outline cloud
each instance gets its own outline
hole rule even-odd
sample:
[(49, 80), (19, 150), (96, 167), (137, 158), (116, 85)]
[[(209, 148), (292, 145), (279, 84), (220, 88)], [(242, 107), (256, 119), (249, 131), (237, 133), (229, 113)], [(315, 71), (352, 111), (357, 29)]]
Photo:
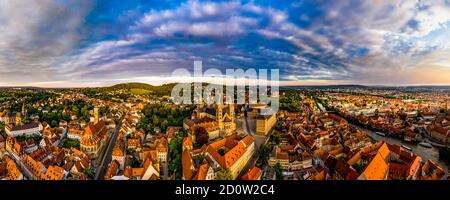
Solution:
[[(204, 68), (279, 68), (282, 80), (294, 83), (346, 83), (391, 84), (437, 83), (430, 74), (448, 71), (450, 44), (449, 33), (450, 7), (446, 1), (414, 1), (394, 0), (354, 1), (346, 0), (333, 2), (325, 1), (299, 1), (292, 3), (277, 3), (262, 1), (208, 1), (192, 0), (181, 2), (172, 2), (166, 6), (132, 2), (123, 3), (125, 8), (120, 8), (114, 4), (114, 10), (122, 10), (115, 14), (105, 5), (91, 4), (86, 1), (63, 1), (40, 0), (27, 2), (6, 1), (0, 3), (0, 28), (7, 31), (0, 32), (0, 77), (5, 81), (13, 81), (19, 77), (24, 77), (24, 82), (36, 83), (41, 82), (66, 84), (87, 83), (109, 83), (113, 80), (131, 80), (137, 77), (166, 77), (177, 68), (193, 69), (193, 60), (203, 60)], [(427, 69), (431, 72), (421, 80), (418, 71)], [(445, 76), (439, 76), (439, 83), (450, 82)]]
[[(56, 3), (50, 0), (29, 0), (17, 1), (7, 0), (0, 2), (0, 70), (0, 78), (9, 81), (14, 81), (18, 78), (28, 80), (39, 78), (44, 79), (51, 79), (51, 74), (57, 73), (58, 69), (53, 68), (57, 63), (58, 58), (71, 50), (82, 37), (78, 32), (91, 5), (88, 1), (66, 1)], [(31, 76), (27, 75), (30, 72)]]
[(258, 19), (241, 15), (244, 13), (252, 13), (256, 14), (260, 12), (260, 8), (253, 4), (248, 4), (242, 5), (239, 1), (223, 2), (216, 3), (212, 2), (201, 3), (197, 1), (189, 1), (172, 10), (167, 10), (159, 11), (153, 10), (145, 14), (131, 29), (137, 32), (136, 34), (145, 35), (147, 39), (162, 38), (177, 38), (178, 35), (189, 36), (212, 36), (223, 37), (244, 34), (258, 26)]
[[(281, 69), (283, 80), (324, 80), (366, 82), (388, 82), (382, 77), (393, 77), (400, 71), (404, 72), (416, 68), (421, 59), (426, 60), (428, 55), (441, 48), (442, 44), (432, 44), (422, 37), (446, 27), (442, 23), (446, 21), (443, 8), (439, 8), (440, 4), (408, 1), (370, 1), (358, 2), (342, 1), (331, 4), (320, 3), (313, 5), (301, 4), (290, 10), (279, 10), (269, 6), (259, 5), (255, 2), (243, 3), (239, 1), (223, 2), (210, 2), (188, 1), (172, 9), (160, 10), (151, 10), (129, 27), (129, 33), (127, 39), (131, 44), (124, 47), (108, 46), (102, 51), (92, 51), (98, 48), (96, 44), (85, 50), (82, 57), (92, 57), (91, 61), (84, 65), (91, 66), (88, 74), (118, 74), (126, 68), (132, 68), (134, 72), (126, 71), (129, 76), (136, 74), (167, 74), (177, 67), (191, 66), (193, 59), (202, 59), (209, 67), (276, 67)], [(309, 15), (301, 12), (314, 6), (318, 10)], [(308, 19), (308, 24), (300, 24), (301, 19)], [(134, 47), (146, 44), (147, 48), (141, 49)], [(99, 56), (93, 56), (89, 53), (96, 52)], [(406, 62), (413, 59), (416, 63)], [(130, 51), (137, 53), (130, 55)], [(409, 67), (402, 67), (407, 63)]]

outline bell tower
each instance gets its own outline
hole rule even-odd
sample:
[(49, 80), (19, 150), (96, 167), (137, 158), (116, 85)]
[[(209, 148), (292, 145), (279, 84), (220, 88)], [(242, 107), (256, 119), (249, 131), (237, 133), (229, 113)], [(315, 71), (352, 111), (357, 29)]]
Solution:
[(229, 128), (232, 132), (233, 131), (236, 129), (235, 118), (235, 110), (234, 103), (233, 99), (230, 99), (229, 110), (229, 116), (231, 120), (231, 123), (229, 124)]
[(217, 107), (217, 111), (216, 112), (218, 125), (220, 130), (223, 130), (224, 126), (223, 121), (223, 105), (222, 103), (218, 103)]
[(100, 108), (96, 107), (94, 109), (94, 124), (97, 124), (99, 121), (99, 109)]
[(22, 117), (20, 113), (16, 113), (14, 121), (15, 119), (15, 122), (14, 122), (16, 126), (18, 126), (22, 124)]
[(234, 119), (235, 115), (235, 111), (234, 102), (231, 102), (229, 105), (229, 116)]
[(22, 114), (21, 112), (22, 116), (24, 116), (25, 118), (26, 114), (25, 103), (23, 103), (22, 108)]

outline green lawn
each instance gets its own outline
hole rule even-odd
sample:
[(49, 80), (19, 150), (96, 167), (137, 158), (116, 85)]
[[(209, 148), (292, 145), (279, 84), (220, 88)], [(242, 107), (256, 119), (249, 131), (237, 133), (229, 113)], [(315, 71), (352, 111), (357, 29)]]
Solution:
[(143, 95), (150, 94), (151, 92), (150, 90), (142, 89), (133, 88), (129, 90), (131, 91), (130, 92), (135, 95)]

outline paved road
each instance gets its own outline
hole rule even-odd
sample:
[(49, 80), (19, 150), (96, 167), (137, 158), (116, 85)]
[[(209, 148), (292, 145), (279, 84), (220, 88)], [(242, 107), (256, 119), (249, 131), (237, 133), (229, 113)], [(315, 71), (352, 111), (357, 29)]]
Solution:
[(117, 124), (114, 132), (109, 139), (109, 140), (100, 160), (101, 160), (100, 164), (97, 168), (97, 169), (94, 180), (102, 180), (107, 170), (107, 168), (112, 159), (112, 152), (117, 140), (118, 134), (122, 124), (123, 117), (122, 117)]
[(161, 162), (160, 169), (161, 174), (160, 172), (161, 178), (163, 180), (168, 180), (170, 179), (168, 170), (169, 166), (168, 167), (168, 162), (163, 162), (162, 164)]
[(246, 129), (248, 135), (249, 134), (254, 135), (250, 129), (248, 119), (248, 113), (246, 109), (245, 109), (244, 113), (244, 117), (243, 124)]
[[(253, 136), (254, 137), (255, 147), (255, 152), (249, 160), (246, 165), (240, 173), (239, 172), (238, 178), (242, 177), (244, 174), (248, 172), (248, 170), (252, 168), (256, 163), (258, 159), (259, 155), (259, 150), (262, 145), (268, 142), (266, 137), (270, 135), (273, 130), (271, 130), (271, 132), (266, 136), (253, 134), (255, 133), (251, 131), (250, 125), (247, 113), (247, 111), (246, 110), (242, 122), (242, 128), (244, 128), (246, 129), (246, 133)], [(252, 121), (254, 124), (254, 120), (249, 120)]]

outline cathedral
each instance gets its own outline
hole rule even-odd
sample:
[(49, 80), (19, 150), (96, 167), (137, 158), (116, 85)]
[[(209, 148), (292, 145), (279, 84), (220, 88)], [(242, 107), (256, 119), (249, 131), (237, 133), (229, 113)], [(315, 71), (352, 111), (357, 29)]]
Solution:
[(6, 110), (2, 112), (0, 112), (0, 121), (1, 121), (6, 125), (12, 125), (17, 126), (22, 125), (22, 122), (23, 118), (27, 116), (27, 112), (24, 105), (22, 107), (22, 111), (21, 113), (17, 112), (11, 112), (8, 110)]
[(185, 129), (196, 125), (201, 126), (205, 128), (210, 132), (217, 130), (221, 136), (227, 136), (232, 134), (236, 130), (235, 115), (235, 111), (234, 104), (225, 105), (219, 104), (212, 106), (206, 106), (202, 104), (202, 105), (197, 106), (192, 115), (191, 119), (185, 120)]

